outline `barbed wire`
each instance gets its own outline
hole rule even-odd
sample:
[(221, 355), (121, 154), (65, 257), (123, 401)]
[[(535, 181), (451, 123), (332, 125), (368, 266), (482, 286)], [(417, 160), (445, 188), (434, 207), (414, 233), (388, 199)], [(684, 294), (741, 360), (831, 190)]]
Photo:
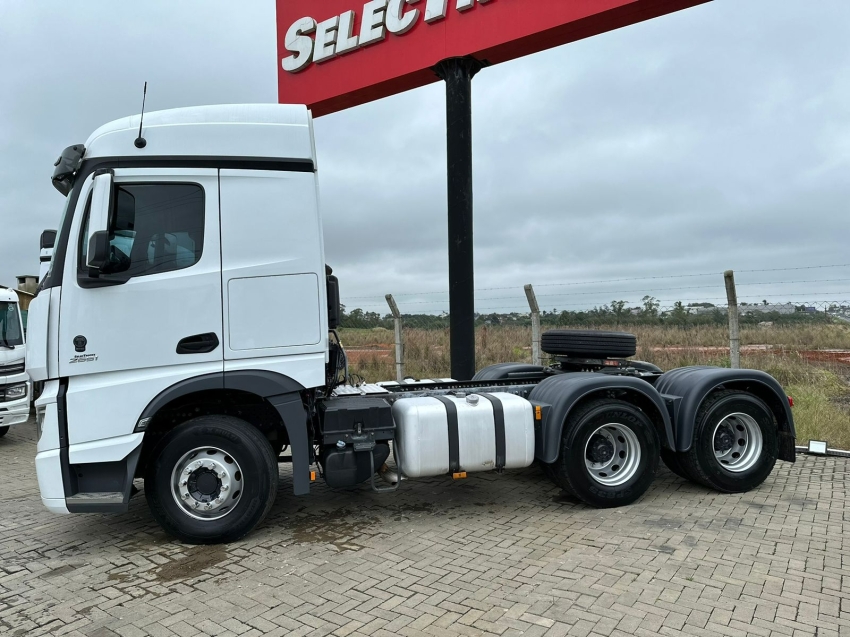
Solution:
[[(564, 294), (549, 294), (537, 295), (537, 299), (548, 298), (560, 298), (576, 296), (599, 296), (603, 294), (632, 294), (636, 292), (635, 290), (614, 290), (610, 291), (579, 292)], [(659, 292), (678, 291), (704, 289), (717, 289), (717, 285), (711, 285), (707, 286), (695, 286), (664, 288), (659, 288), (653, 292)], [(444, 303), (444, 301), (401, 301), (405, 305), (434, 305)], [(521, 297), (517, 295), (502, 297), (484, 297), (476, 299), (480, 301), (513, 300)], [(746, 283), (736, 284), (736, 287), (740, 287), (758, 285), (771, 285), (788, 284), (784, 282), (763, 282), (761, 283)], [(796, 283), (837, 282), (845, 282), (850, 281), (850, 279), (827, 279), (823, 280), (814, 280), (793, 282)], [(762, 294), (749, 296), (762, 296)], [(373, 298), (384, 298), (382, 297), (370, 297)], [(805, 292), (804, 296), (810, 294)], [(448, 295), (448, 291), (444, 294)]]
[[(558, 326), (579, 329), (622, 329), (627, 331), (640, 326), (665, 326), (671, 328), (684, 329), (728, 325), (727, 306), (680, 306), (653, 307), (649, 309), (600, 307), (591, 309), (542, 311), (540, 317), (540, 324), (548, 330)], [(742, 326), (782, 326), (843, 324), (850, 327), (850, 301), (808, 301), (800, 304), (748, 304), (739, 306), (739, 319)], [(532, 320), (530, 309), (526, 306), (511, 309), (501, 308), (496, 312), (487, 312), (481, 307), (475, 314), (475, 326), (531, 328)], [(342, 329), (393, 330), (393, 320), (389, 313), (367, 312), (343, 315)], [(430, 314), (407, 314), (402, 310), (403, 330), (449, 330), (451, 326), (450, 313)]]
[[(847, 300), (839, 301), (816, 301), (808, 300), (804, 302), (788, 303), (770, 303), (766, 305), (759, 303), (739, 303), (739, 313), (757, 312), (766, 314), (773, 313), (781, 314), (808, 313), (798, 308), (813, 308), (817, 311), (824, 312), (833, 311), (850, 315), (850, 293)], [(697, 304), (687, 305), (678, 306), (674, 305), (665, 305), (653, 306), (651, 313), (661, 315), (677, 311), (683, 311), (692, 315), (710, 313), (717, 311), (726, 314), (727, 305), (713, 305), (705, 306)], [(541, 307), (542, 314), (556, 314), (564, 312), (571, 314), (586, 314), (603, 313), (616, 314), (617, 310), (609, 305), (605, 304), (591, 308), (585, 305), (565, 305), (549, 310)], [(530, 308), (526, 305), (477, 307), (476, 315), (493, 314), (530, 314)], [(445, 310), (437, 314), (426, 312), (418, 313), (406, 312), (401, 308), (403, 316), (431, 316), (435, 318), (449, 315)], [(635, 313), (640, 314), (648, 312), (645, 308), (623, 306), (619, 313), (625, 315)], [(388, 316), (388, 312), (370, 312), (382, 316)], [(355, 308), (367, 312), (366, 308)]]
[[(568, 287), (588, 285), (598, 285), (610, 283), (689, 278), (713, 276), (723, 276), (723, 272), (712, 272), (710, 273), (666, 275), (624, 278), (558, 283), (536, 284), (534, 288), (553, 287)], [(736, 274), (752, 273), (783, 272), (850, 267), (850, 263), (846, 264), (839, 264), (760, 269), (736, 270)], [(819, 280), (810, 280), (755, 283), (738, 283), (737, 286), (750, 285), (765, 285), (822, 282), (832, 281), (833, 282), (846, 281), (850, 279), (823, 279)], [(441, 295), (447, 295), (448, 291), (432, 291), (404, 292), (393, 294), (398, 297)], [(514, 290), (520, 286), (505, 286), (501, 287), (477, 288), (475, 292)], [(348, 301), (375, 299), (384, 299), (383, 294), (373, 296), (348, 297)]]

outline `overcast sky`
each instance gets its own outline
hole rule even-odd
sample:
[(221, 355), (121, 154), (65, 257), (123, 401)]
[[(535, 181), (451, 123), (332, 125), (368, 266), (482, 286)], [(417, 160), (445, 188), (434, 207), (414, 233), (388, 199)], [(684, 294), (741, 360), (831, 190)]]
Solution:
[[(736, 268), (743, 298), (804, 302), (850, 300), (850, 266), (760, 273), (743, 271), (850, 264), (850, 3), (845, 0), (717, 0), (709, 4), (484, 70), (474, 81), (475, 225), (477, 310), (523, 309), (522, 284), (534, 282), (543, 307), (574, 308), (622, 299), (636, 305), (645, 293), (671, 302), (722, 298), (722, 270)], [(140, 111), (142, 83), (149, 81), (148, 110), (207, 104), (276, 101), (277, 63), (273, 0), (87, 1), (0, 0), (0, 283), (14, 286), (14, 275), (38, 272), (38, 238), (42, 229), (56, 227), (64, 199), (49, 185), (53, 162), (64, 147), (84, 140), (102, 123)], [(435, 85), (316, 120), (327, 259), (340, 277), (344, 304), (385, 311), (382, 295), (394, 292), (404, 312), (447, 310), (446, 195), (444, 88)], [(670, 276), (674, 278), (575, 285), (582, 282)]]

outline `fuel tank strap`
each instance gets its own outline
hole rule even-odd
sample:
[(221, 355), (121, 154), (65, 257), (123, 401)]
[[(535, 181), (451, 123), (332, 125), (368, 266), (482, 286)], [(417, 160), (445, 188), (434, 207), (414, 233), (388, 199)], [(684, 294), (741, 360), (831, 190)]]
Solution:
[(496, 396), (486, 393), (478, 394), (491, 402), (494, 413), (495, 434), (496, 452), (495, 467), (498, 472), (504, 469), (506, 461), (506, 440), (504, 410), (501, 400)]
[(448, 433), (449, 461), (449, 473), (456, 473), (460, 471), (459, 458), (459, 424), (457, 408), (454, 402), (444, 396), (435, 396), (433, 397), (443, 403), (447, 411)]

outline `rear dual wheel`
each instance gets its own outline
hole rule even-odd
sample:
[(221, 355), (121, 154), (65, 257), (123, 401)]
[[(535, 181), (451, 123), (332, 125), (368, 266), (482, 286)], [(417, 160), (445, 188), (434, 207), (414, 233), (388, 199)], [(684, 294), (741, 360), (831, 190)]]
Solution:
[(559, 459), (546, 467), (546, 473), (557, 484), (589, 505), (599, 508), (608, 508), (631, 504), (642, 496), (652, 483), (658, 466), (660, 442), (655, 426), (641, 410), (631, 404), (618, 400), (598, 400), (589, 403), (570, 415), (564, 425)]
[(722, 391), (711, 396), (700, 409), (697, 415), (693, 442), (690, 450), (683, 453), (664, 452), (663, 456), (666, 464), (677, 474), (705, 486), (725, 493), (739, 493), (749, 491), (761, 485), (774, 468), (778, 454), (778, 432), (771, 409), (759, 398), (743, 391)]

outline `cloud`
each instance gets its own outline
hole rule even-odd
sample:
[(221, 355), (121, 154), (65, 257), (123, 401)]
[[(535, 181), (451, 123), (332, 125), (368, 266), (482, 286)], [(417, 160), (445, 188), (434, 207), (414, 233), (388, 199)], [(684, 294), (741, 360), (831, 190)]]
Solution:
[[(850, 150), (850, 7), (842, 0), (822, 0), (816, 12), (801, 4), (752, 0), (744, 4), (719, 1), (481, 71), (474, 81), (476, 295), (480, 308), (523, 308), (522, 284), (536, 283), (547, 307), (611, 302), (611, 293), (635, 303), (646, 293), (690, 300), (723, 296), (721, 272), (850, 263), (847, 253)], [(41, 229), (56, 225), (63, 201), (48, 183), (53, 161), (63, 147), (85, 139), (101, 123), (139, 111), (142, 82), (149, 80), (149, 109), (211, 103), (276, 100), (276, 63), (273, 2), (256, 3), (146, 2), (144, 11), (129, 3), (88, 2), (72, 8), (57, 2), (29, 3), (0, 11), (0, 158), (0, 220), (0, 283), (38, 269), (36, 243)], [(443, 85), (437, 84), (316, 120), (327, 259), (339, 274), (344, 303), (384, 311), (383, 294), (396, 293), (403, 311), (448, 309), (447, 294), (419, 295), (447, 291), (445, 123)], [(850, 270), (838, 269), (740, 274), (744, 292), (776, 300), (807, 292), (831, 301), (850, 298)], [(693, 279), (695, 290), (671, 290), (682, 281), (658, 279), (577, 286), (576, 282), (711, 273), (716, 275)]]

